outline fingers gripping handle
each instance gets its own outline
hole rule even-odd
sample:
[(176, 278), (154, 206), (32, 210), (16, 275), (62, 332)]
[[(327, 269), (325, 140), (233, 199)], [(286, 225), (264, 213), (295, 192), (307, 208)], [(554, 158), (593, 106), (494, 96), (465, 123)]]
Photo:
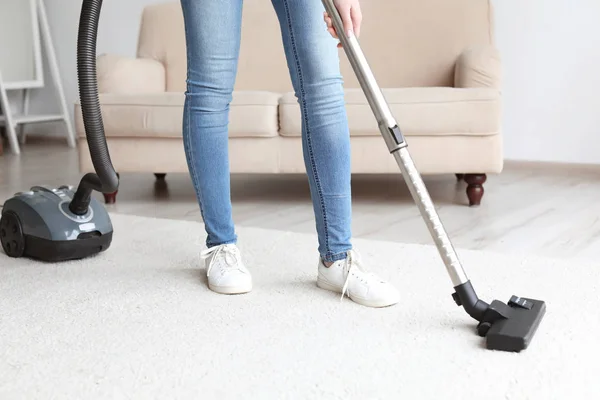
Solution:
[(350, 63), (356, 75), (371, 108), (378, 122), (380, 130), (384, 138), (390, 152), (394, 155), (403, 176), (432, 236), (452, 281), (454, 286), (466, 283), (468, 279), (462, 267), (429, 195), (421, 177), (414, 164), (396, 121), (368, 64), (356, 37), (344, 33), (344, 26), (340, 14), (334, 4), (334, 0), (322, 0), (325, 9), (330, 17)]

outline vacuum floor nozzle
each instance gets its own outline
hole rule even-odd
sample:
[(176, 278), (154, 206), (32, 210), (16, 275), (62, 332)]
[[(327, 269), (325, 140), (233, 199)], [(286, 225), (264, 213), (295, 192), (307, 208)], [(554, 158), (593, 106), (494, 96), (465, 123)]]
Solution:
[(520, 352), (528, 347), (540, 324), (546, 312), (546, 302), (539, 300), (512, 296), (507, 305), (498, 301), (493, 301), (488, 310), (487, 315), (478, 326), (478, 331), (480, 335), (486, 337), (486, 345), (487, 349), (511, 352)]

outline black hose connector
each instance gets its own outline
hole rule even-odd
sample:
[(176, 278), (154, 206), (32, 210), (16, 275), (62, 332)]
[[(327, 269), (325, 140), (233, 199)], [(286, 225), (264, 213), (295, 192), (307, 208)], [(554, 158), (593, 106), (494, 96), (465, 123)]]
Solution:
[(473, 318), (478, 321), (481, 322), (485, 314), (489, 307), (489, 304), (479, 299), (470, 281), (454, 287), (455, 291), (453, 297), (458, 306), (462, 306), (467, 313)]
[(93, 190), (105, 193), (112, 193), (118, 190), (119, 178), (112, 164), (105, 136), (98, 93), (96, 66), (96, 48), (98, 25), (102, 3), (102, 0), (83, 0), (80, 17), (77, 47), (77, 70), (79, 85), (79, 91), (83, 122), (91, 158), (96, 173), (89, 173), (83, 176), (77, 189), (76, 193), (69, 206), (70, 211), (78, 215), (82, 215), (86, 213), (89, 207)]

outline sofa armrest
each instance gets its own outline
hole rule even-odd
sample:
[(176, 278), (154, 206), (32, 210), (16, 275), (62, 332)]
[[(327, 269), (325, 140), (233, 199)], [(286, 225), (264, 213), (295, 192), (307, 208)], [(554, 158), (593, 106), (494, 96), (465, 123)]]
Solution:
[(165, 68), (163, 64), (156, 60), (148, 58), (134, 58), (111, 54), (103, 54), (97, 57), (97, 80), (99, 93), (135, 94), (164, 92), (166, 88)]
[(455, 78), (455, 87), (463, 88), (486, 87), (500, 89), (501, 83), (501, 64), (500, 55), (497, 49), (492, 46), (477, 47), (469, 48), (461, 53), (456, 62), (454, 80)]

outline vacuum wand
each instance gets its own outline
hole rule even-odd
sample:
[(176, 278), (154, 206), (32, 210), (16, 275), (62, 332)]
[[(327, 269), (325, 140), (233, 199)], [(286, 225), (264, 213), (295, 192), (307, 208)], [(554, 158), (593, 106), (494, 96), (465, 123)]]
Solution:
[(459, 260), (455, 250), (438, 215), (424, 183), (410, 155), (406, 141), (370, 68), (357, 39), (352, 33), (345, 32), (343, 22), (333, 0), (321, 0), (332, 22), (335, 30), (350, 63), (378, 123), (378, 126), (390, 153), (395, 159), (433, 239), (454, 287), (453, 300), (472, 317), (479, 322), (478, 329), (479, 336), (488, 336), (487, 344), (488, 348), (509, 351), (519, 351), (527, 347), (545, 312), (545, 302), (513, 296), (507, 304), (494, 300), (490, 305), (478, 298), (470, 281)]
[[(355, 36), (338, 35), (339, 38), (372, 110), (378, 122), (380, 131), (384, 138), (390, 152), (395, 158), (407, 183), (412, 196), (417, 202), (419, 209), (436, 244), (454, 286), (462, 285), (470, 281), (461, 265), (453, 246), (437, 213), (422, 179), (415, 166), (408, 150), (408, 146), (375, 78)], [(324, 0), (323, 2), (337, 32), (344, 32), (341, 18), (334, 5), (332, 0)]]

